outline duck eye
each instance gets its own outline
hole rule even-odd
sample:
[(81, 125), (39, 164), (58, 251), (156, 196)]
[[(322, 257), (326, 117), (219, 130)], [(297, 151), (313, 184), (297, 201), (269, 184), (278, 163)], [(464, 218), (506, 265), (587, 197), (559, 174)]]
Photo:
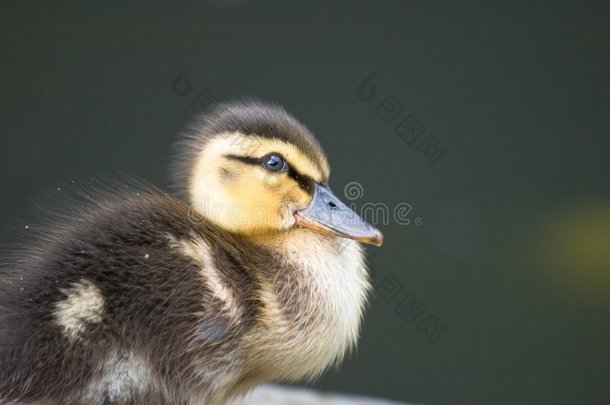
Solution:
[(279, 156), (274, 154), (272, 154), (263, 158), (263, 166), (268, 170), (272, 172), (280, 172), (286, 169), (287, 165), (285, 161)]

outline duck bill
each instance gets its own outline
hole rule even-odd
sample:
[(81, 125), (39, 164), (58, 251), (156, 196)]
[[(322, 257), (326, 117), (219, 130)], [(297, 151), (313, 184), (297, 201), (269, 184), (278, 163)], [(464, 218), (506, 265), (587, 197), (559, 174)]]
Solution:
[(323, 186), (316, 183), (314, 187), (314, 192), (311, 204), (306, 208), (295, 213), (295, 217), (297, 225), (311, 229), (321, 234), (334, 235), (355, 240), (364, 243), (381, 246), (383, 242), (383, 235), (379, 230), (364, 220), (335, 196), (328, 186)]

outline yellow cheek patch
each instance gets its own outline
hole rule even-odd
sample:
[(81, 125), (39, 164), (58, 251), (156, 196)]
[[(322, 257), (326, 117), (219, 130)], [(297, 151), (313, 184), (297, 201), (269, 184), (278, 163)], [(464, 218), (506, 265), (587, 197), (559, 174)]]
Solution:
[(294, 225), (294, 211), (307, 206), (311, 201), (311, 195), (301, 188), (297, 182), (286, 173), (270, 173), (259, 165), (255, 165), (226, 157), (230, 155), (259, 158), (273, 152), (280, 154), (299, 173), (310, 177), (316, 181), (321, 182), (327, 174), (302, 152), (292, 145), (276, 140), (238, 134), (225, 134), (212, 139), (207, 143), (196, 160), (189, 182), (189, 190), (192, 207), (206, 218), (226, 229), (243, 234), (259, 234), (275, 230), (286, 229)]
[[(307, 207), (311, 201), (311, 195), (305, 191), (292, 179), (286, 173), (270, 174), (260, 167), (254, 167), (242, 162), (243, 170), (238, 177), (227, 186), (227, 194), (230, 199), (248, 209), (250, 220), (256, 222), (262, 221), (277, 225), (283, 220), (276, 222), (272, 219), (286, 215), (292, 215), (295, 209)], [(292, 217), (289, 222), (292, 224)]]
[(299, 206), (299, 208), (303, 208), (309, 205), (312, 199), (312, 195), (311, 195), (300, 187), (297, 182), (285, 175), (282, 190), (285, 196), (284, 199), (290, 201)]

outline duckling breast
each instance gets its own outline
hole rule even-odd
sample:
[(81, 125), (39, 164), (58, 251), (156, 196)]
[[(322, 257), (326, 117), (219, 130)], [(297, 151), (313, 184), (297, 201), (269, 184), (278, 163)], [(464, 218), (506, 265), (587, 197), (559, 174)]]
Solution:
[(278, 378), (292, 381), (304, 378), (315, 378), (330, 366), (340, 361), (349, 350), (355, 346), (370, 285), (361, 246), (355, 241), (322, 235), (300, 228), (278, 249), (278, 259), (281, 269), (270, 274), (269, 278), (261, 282), (261, 300), (264, 305), (262, 312), (262, 322), (266, 327), (264, 337), (258, 339), (257, 355), (274, 375), (270, 378)]

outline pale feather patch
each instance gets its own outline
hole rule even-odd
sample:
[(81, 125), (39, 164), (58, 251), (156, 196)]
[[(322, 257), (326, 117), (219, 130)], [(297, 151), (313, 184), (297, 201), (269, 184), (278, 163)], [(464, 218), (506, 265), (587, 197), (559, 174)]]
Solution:
[(213, 297), (222, 302), (224, 310), (235, 319), (240, 315), (239, 305), (233, 291), (225, 283), (221, 274), (217, 268), (210, 247), (205, 241), (198, 237), (194, 237), (194, 240), (177, 240), (175, 243), (180, 246), (184, 254), (194, 259), (201, 267), (201, 273), (207, 286), (212, 293)]
[(95, 324), (101, 322), (103, 317), (105, 301), (101, 290), (89, 280), (81, 279), (79, 282), (73, 283), (69, 289), (62, 289), (60, 290), (67, 298), (56, 303), (54, 314), (56, 323), (62, 328), (65, 336), (71, 340), (76, 340), (86, 328), (88, 324)]
[(166, 237), (169, 243), (169, 247), (171, 248), (175, 248), (180, 247), (180, 243), (178, 242), (178, 238), (176, 238), (173, 234), (169, 233), (166, 233)]
[(154, 380), (153, 373), (150, 367), (142, 357), (130, 352), (121, 354), (115, 352), (108, 357), (101, 368), (101, 374), (93, 379), (85, 391), (82, 399), (87, 403), (94, 405), (103, 404), (105, 400), (114, 403), (130, 403), (137, 394), (146, 392), (150, 387)]

